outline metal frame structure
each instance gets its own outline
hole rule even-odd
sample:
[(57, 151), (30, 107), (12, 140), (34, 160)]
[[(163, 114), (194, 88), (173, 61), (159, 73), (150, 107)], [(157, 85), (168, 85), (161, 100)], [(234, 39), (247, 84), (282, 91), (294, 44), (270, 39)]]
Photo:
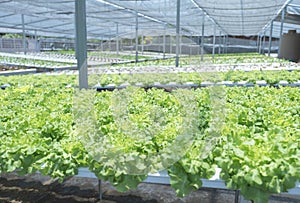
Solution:
[[(299, 12), (299, 0), (281, 0), (275, 1), (269, 0), (262, 2), (258, 0), (253, 1), (247, 0), (219, 0), (215, 1), (193, 0), (182, 0), (181, 5), (181, 32), (188, 34), (201, 35), (202, 17), (204, 15), (207, 27), (205, 33), (206, 36), (210, 36), (214, 33), (211, 25), (216, 24), (219, 30), (226, 35), (244, 35), (248, 36), (255, 35), (269, 25), (272, 20), (280, 22), (279, 16), (282, 9), (287, 8), (287, 12), (294, 17), (290, 21), (297, 25), (297, 12)], [(55, 0), (39, 0), (35, 1), (25, 0), (0, 1), (0, 32), (21, 32), (23, 24), (18, 16), (23, 14), (25, 18), (26, 34), (33, 35), (36, 31), (39, 36), (61, 37), (74, 38), (74, 17), (75, 13), (74, 2), (69, 0), (62, 0), (58, 2)], [(130, 37), (134, 32), (134, 26), (136, 22), (135, 1), (107, 0), (86, 0), (87, 30), (87, 38), (98, 38), (111, 39), (117, 36), (116, 30), (112, 28), (115, 23), (119, 24), (118, 36)], [(144, 36), (156, 36), (163, 35), (166, 26), (166, 34), (170, 34), (175, 35), (176, 19), (176, 0), (157, 0), (149, 1), (137, 0), (139, 7), (138, 11), (139, 23), (139, 34), (144, 34)], [(274, 32), (274, 37), (279, 37), (278, 32)]]
[[(24, 53), (26, 53), (26, 44), (25, 39), (26, 35), (72, 38), (76, 39), (76, 47), (78, 63), (78, 69), (82, 76), (80, 80), (81, 88), (87, 87), (87, 76), (85, 68), (86, 48), (84, 44), (88, 38), (107, 40), (116, 39), (118, 40), (123, 37), (135, 37), (136, 51), (136, 61), (138, 61), (138, 36), (166, 36), (164, 35), (176, 36), (176, 66), (179, 66), (180, 42), (181, 35), (192, 35), (201, 36), (201, 58), (203, 61), (203, 56), (204, 36), (213, 36), (213, 54), (215, 51), (215, 45), (216, 29), (220, 30), (225, 36), (234, 35), (241, 35), (250, 36), (259, 33), (265, 33), (263, 42), (267, 36), (266, 29), (270, 26), (269, 55), (271, 47), (272, 37), (279, 37), (289, 28), (287, 23), (283, 24), (283, 19), (291, 24), (292, 28), (300, 30), (299, 16), (300, 16), (300, 0), (279, 0), (275, 1), (269, 0), (264, 1), (256, 0), (218, 0), (214, 1), (194, 0), (153, 0), (149, 1), (139, 0), (130, 1), (114, 0), (62, 0), (58, 2), (55, 0), (38, 0), (34, 1), (26, 0), (12, 0), (0, 2), (0, 32), (21, 32), (23, 36), (23, 43)], [(285, 12), (289, 13), (293, 17), (286, 18)], [(260, 39), (260, 50), (262, 50), (262, 43)], [(117, 24), (117, 29), (113, 28), (115, 24)], [(223, 47), (226, 53), (226, 46)], [(281, 19), (277, 18), (281, 15)], [(21, 21), (19, 17), (21, 14)]]
[[(166, 172), (167, 171), (163, 171), (155, 174), (149, 174), (146, 180), (142, 181), (145, 183), (153, 183), (157, 184), (170, 185), (170, 178)], [(211, 179), (201, 179), (203, 184), (202, 183), (202, 187), (208, 188), (227, 189), (226, 185), (224, 181), (220, 179), (218, 172), (216, 172), (215, 176)], [(94, 173), (90, 172), (87, 168), (80, 168), (77, 177), (83, 177), (87, 178), (98, 179), (97, 178)], [(300, 183), (298, 182), (297, 181), (294, 188), (289, 190), (286, 194), (295, 195), (300, 195)], [(248, 201), (244, 199), (244, 198), (241, 194), (240, 196), (239, 190), (235, 190), (235, 203), (247, 203)], [(99, 199), (102, 200), (103, 195), (102, 192), (101, 184), (101, 180), (98, 180)]]
[[(26, 53), (26, 43), (25, 39), (28, 34), (36, 36), (38, 35), (70, 38), (76, 40), (76, 50), (77, 68), (79, 72), (79, 85), (80, 89), (88, 89), (87, 58), (87, 38), (104, 39), (109, 39), (116, 38), (117, 44), (117, 54), (119, 54), (119, 39), (121, 36), (126, 37), (131, 37), (134, 33), (135, 41), (135, 61), (138, 62), (138, 37), (147, 35), (158, 36), (163, 36), (163, 53), (165, 58), (166, 39), (166, 35), (174, 36), (176, 33), (176, 67), (179, 67), (180, 43), (181, 35), (190, 34), (201, 36), (201, 60), (203, 60), (204, 40), (204, 36), (213, 36), (213, 58), (215, 53), (217, 29), (224, 34), (224, 52), (226, 52), (226, 42), (229, 35), (256, 35), (260, 33), (258, 37), (258, 47), (259, 52), (263, 51), (266, 37), (266, 28), (270, 26), (268, 54), (270, 55), (272, 44), (272, 37), (279, 37), (283, 34), (286, 8), (290, 5), (290, 7), (297, 7), (294, 1), (279, 0), (275, 1), (269, 0), (262, 1), (258, 0), (218, 0), (214, 1), (194, 0), (175, 0), (165, 0), (163, 4), (159, 4), (159, 0), (144, 1), (138, 0), (131, 1), (111, 0), (63, 0), (59, 1), (53, 0), (39, 0), (35, 1), (25, 0), (0, 1), (0, 31), (13, 32), (18, 32), (22, 31), (24, 53)], [(158, 176), (155, 180), (150, 175), (146, 182), (152, 182), (165, 184), (169, 184), (169, 180), (167, 176)], [(218, 188), (226, 188), (225, 183), (216, 179), (214, 185), (208, 180), (204, 180), (204, 186)], [(280, 28), (279, 35), (274, 32), (275, 21), (281, 13)], [(99, 187), (100, 195), (101, 200), (101, 187)]]

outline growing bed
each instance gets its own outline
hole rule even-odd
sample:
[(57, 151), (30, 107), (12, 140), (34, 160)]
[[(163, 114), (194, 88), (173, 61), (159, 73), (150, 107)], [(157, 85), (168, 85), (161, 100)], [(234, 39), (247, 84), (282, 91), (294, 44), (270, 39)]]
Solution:
[[(271, 194), (284, 192), (295, 187), (296, 182), (299, 181), (300, 155), (299, 139), (300, 111), (299, 72), (296, 64), (294, 70), (258, 71), (251, 72), (239, 71), (220, 72), (168, 73), (113, 74), (91, 75), (91, 90), (77, 92), (77, 76), (70, 71), (66, 74), (47, 74), (1, 77), (1, 85), (6, 85), (0, 93), (1, 108), (0, 113), (0, 131), (1, 139), (0, 160), (1, 164), (0, 173), (16, 171), (20, 174), (34, 173), (38, 171), (42, 174), (63, 180), (80, 172), (82, 167), (86, 167), (101, 180), (107, 180), (121, 192), (134, 188), (142, 181), (152, 182), (149, 174), (165, 168), (169, 176), (159, 178), (165, 183), (169, 182), (179, 196), (184, 196), (210, 182), (201, 180), (213, 178), (216, 168), (220, 169), (220, 176), (227, 188), (239, 190), (244, 197), (259, 202), (265, 202)], [(102, 91), (116, 89), (126, 82), (129, 87), (113, 91)], [(92, 138), (83, 136), (89, 133), (93, 134)], [(135, 88), (135, 83), (144, 88)], [(247, 83), (237, 83), (244, 80)]]

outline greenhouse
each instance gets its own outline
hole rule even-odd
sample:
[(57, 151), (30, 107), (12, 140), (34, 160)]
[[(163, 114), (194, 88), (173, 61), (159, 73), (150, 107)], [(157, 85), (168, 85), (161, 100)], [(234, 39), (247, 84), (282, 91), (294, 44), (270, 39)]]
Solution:
[(1, 0), (0, 8), (0, 202), (40, 202), (163, 203), (226, 202), (283, 203), (300, 202), (300, 0), (210, 0), (22, 0)]

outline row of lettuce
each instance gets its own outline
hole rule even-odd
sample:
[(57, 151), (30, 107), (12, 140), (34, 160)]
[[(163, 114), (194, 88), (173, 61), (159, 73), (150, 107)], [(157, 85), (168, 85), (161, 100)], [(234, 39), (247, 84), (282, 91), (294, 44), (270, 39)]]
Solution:
[[(142, 83), (145, 85), (151, 85), (157, 82), (164, 84), (174, 83), (179, 84), (184, 84), (191, 82), (198, 85), (206, 81), (214, 82), (231, 81), (234, 83), (244, 81), (248, 83), (256, 84), (256, 82), (264, 80), (267, 84), (272, 85), (278, 84), (281, 80), (291, 84), (300, 81), (300, 70), (288, 71), (283, 70), (281, 71), (253, 71), (249, 72), (241, 71), (216, 72), (188, 73), (158, 73), (136, 74), (93, 74), (89, 75), (89, 84), (91, 87), (96, 86), (106, 86), (112, 84), (119, 86), (125, 83), (128, 83), (134, 85), (138, 83)], [(49, 81), (57, 86), (63, 87), (66, 86), (70, 86), (74, 87), (78, 86), (78, 75), (64, 75), (36, 75), (20, 76), (2, 77), (0, 80), (0, 86), (8, 84), (14, 87), (28, 85), (32, 85), (36, 87), (49, 86)]]
[(121, 85), (125, 83), (129, 83), (132, 85), (139, 83), (143, 83), (145, 85), (151, 85), (157, 82), (164, 84), (174, 83), (179, 84), (193, 83), (199, 85), (203, 82), (214, 82), (216, 83), (224, 81), (230, 81), (234, 83), (241, 82), (251, 83), (255, 84), (259, 81), (264, 81), (270, 85), (277, 85), (280, 81), (284, 81), (290, 84), (295, 83), (300, 81), (300, 70), (289, 71), (285, 70), (280, 71), (252, 71), (248, 72), (242, 71), (212, 72), (201, 72), (197, 73), (193, 72), (189, 73), (184, 72), (180, 73), (157, 73), (135, 74), (99, 74), (89, 75), (89, 82), (91, 86), (97, 85), (102, 86), (113, 84), (117, 86)]
[[(240, 63), (249, 64), (269, 64), (273, 63), (284, 64), (288, 65), (290, 62), (286, 60), (272, 57), (268, 57), (268, 56), (256, 53), (237, 53), (239, 54), (233, 53), (235, 54), (215, 54), (214, 58), (211, 54), (204, 54), (202, 61), (201, 56), (197, 55), (183, 56), (180, 57), (179, 65), (181, 66), (194, 65), (198, 65), (203, 63), (222, 64), (242, 64)], [(167, 54), (166, 58), (160, 60), (157, 58), (159, 54), (156, 55), (152, 53), (153, 54), (147, 55), (139, 54), (138, 58), (142, 61), (136, 64), (127, 64), (127, 66), (151, 66), (155, 65), (166, 66), (175, 66), (175, 61), (173, 56)], [(111, 52), (102, 52), (92, 51), (88, 52), (88, 56), (95, 57), (106, 58), (108, 59), (113, 58), (117, 58), (123, 60), (135, 60), (135, 54), (131, 55), (125, 54), (118, 54)], [(74, 51), (68, 51), (67, 54), (74, 55)], [(65, 52), (57, 51), (62, 55), (66, 54)], [(146, 59), (158, 59), (153, 61), (152, 60), (144, 61)], [(55, 51), (51, 51), (50, 53), (58, 53)], [(162, 57), (162, 54), (159, 56)]]
[(12, 66), (14, 65), (22, 67), (22, 66), (33, 67), (60, 67), (69, 66), (73, 66), (75, 65), (74, 63), (60, 62), (55, 61), (50, 59), (46, 59), (44, 60), (38, 59), (26, 58), (7, 56), (0, 56), (0, 59), (1, 65)]
[[(197, 65), (205, 63), (216, 64), (234, 64), (232, 65), (241, 64), (266, 64), (277, 63), (277, 66), (285, 65), (289, 65), (291, 62), (284, 60), (254, 53), (246, 53), (244, 54), (223, 54), (217, 55), (213, 58), (210, 54), (204, 56), (204, 61), (201, 60), (201, 57), (197, 56), (184, 56), (180, 58), (179, 66), (184, 66)], [(37, 59), (30, 59), (14, 56), (0, 56), (0, 60), (2, 64), (6, 64), (10, 65), (14, 64), (20, 66), (47, 67), (55, 67), (70, 66), (74, 66), (74, 63), (68, 62), (58, 62), (53, 59), (47, 59), (43, 60)], [(142, 60), (138, 63), (127, 64), (126, 67), (136, 67), (151, 66), (155, 65), (160, 66), (175, 66), (175, 61), (173, 57), (171, 57), (164, 59), (159, 59), (148, 56), (141, 55), (138, 59)], [(88, 54), (91, 58), (89, 59), (96, 58), (107, 59), (109, 62), (109, 59), (130, 60), (135, 60), (135, 55), (119, 55), (111, 53), (93, 52), (89, 52)], [(75, 53), (72, 51), (68, 52), (45, 52), (44, 54), (45, 56), (49, 55), (49, 56), (53, 55), (55, 57), (59, 56), (61, 58), (65, 57), (68, 58), (74, 58)], [(113, 64), (119, 66), (125, 66), (123, 65)], [(152, 60), (147, 61), (147, 59), (156, 59)], [(107, 65), (110, 66), (110, 64)]]
[[(287, 61), (287, 60), (270, 57), (261, 54), (253, 53), (241, 53), (239, 54), (216, 54), (214, 57), (210, 54), (206, 54), (202, 57), (198, 55), (185, 56), (181, 56), (179, 62), (179, 67), (194, 66), (199, 66), (199, 64), (218, 64), (222, 65), (223, 64), (240, 65), (244, 64), (261, 65), (261, 68), (264, 68), (264, 65), (268, 64), (277, 63), (276, 66), (278, 67), (287, 65), (291, 65), (291, 62)], [(174, 57), (167, 56), (167, 58), (158, 60), (151, 60), (141, 61), (137, 63), (127, 64), (126, 67), (132, 67), (155, 66), (175, 66), (175, 62)], [(139, 56), (139, 59), (143, 58)], [(113, 65), (121, 66), (117, 64)]]
[(118, 190), (123, 191), (133, 188), (147, 177), (147, 173), (166, 168), (171, 179), (171, 184), (179, 196), (187, 195), (201, 186), (201, 178), (209, 178), (214, 176), (216, 166), (222, 169), (221, 176), (229, 189), (240, 189), (244, 196), (257, 202), (265, 202), (270, 194), (283, 192), (294, 187), (300, 176), (300, 89), (287, 87), (278, 89), (266, 87), (243, 88), (239, 87), (213, 87), (194, 90), (178, 90), (171, 92), (155, 89), (148, 90), (133, 88), (112, 92), (78, 91), (72, 88), (65, 88), (77, 77), (55, 76), (50, 77), (36, 76), (23, 78), (19, 77), (0, 78), (2, 82), (8, 79), (12, 86), (0, 91), (0, 173), (17, 171), (21, 174), (33, 173), (37, 171), (61, 180), (78, 173), (78, 168), (87, 167), (101, 179), (110, 181)]

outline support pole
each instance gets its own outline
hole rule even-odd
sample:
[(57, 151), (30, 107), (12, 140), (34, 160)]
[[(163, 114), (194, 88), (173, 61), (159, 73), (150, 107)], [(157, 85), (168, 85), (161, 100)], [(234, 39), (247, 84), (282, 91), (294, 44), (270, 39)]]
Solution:
[(266, 30), (264, 30), (263, 39), (263, 47), (262, 45), (263, 49), (262, 50), (262, 54), (265, 54), (265, 48), (266, 34)]
[(25, 55), (27, 50), (26, 47), (26, 40), (25, 29), (25, 25), (24, 14), (21, 15), (22, 25), (22, 35), (23, 47), (23, 51)]
[(180, 41), (180, 0), (177, 0), (177, 8), (176, 23), (176, 62), (175, 64), (177, 68), (179, 65), (179, 53), (180, 49), (179, 51)]
[(170, 33), (170, 54), (172, 54), (172, 35)]
[(137, 0), (135, 2), (135, 11), (136, 21), (135, 32), (136, 30), (135, 35), (135, 62), (138, 62), (138, 17), (137, 4)]
[(199, 35), (198, 40), (199, 47), (198, 48), (197, 55), (200, 55), (201, 53), (201, 37)]
[(262, 52), (262, 37), (259, 33), (259, 48), (258, 53), (261, 54)]
[(201, 44), (201, 61), (203, 61), (204, 53), (204, 36), (205, 22), (205, 16), (203, 13), (202, 24), (202, 29)]
[(226, 40), (226, 35), (224, 35), (223, 38), (223, 49), (222, 53), (225, 54), (225, 50)]
[(39, 52), (38, 45), (37, 34), (37, 30), (35, 30), (34, 33), (35, 49), (35, 52)]
[[(189, 56), (193, 55), (192, 54), (192, 48), (190, 44), (188, 44), (189, 52)], [(193, 40), (192, 33), (189, 39), (192, 41)]]
[(226, 38), (225, 45), (225, 51), (227, 55), (228, 52), (229, 38), (229, 37), (227, 34), (226, 36), (225, 40)]
[[(163, 39), (163, 59), (165, 59), (166, 53), (166, 32), (167, 24), (164, 24), (164, 28)], [(167, 5), (166, 2), (167, 4), (166, 0), (164, 0), (164, 9), (168, 8), (167, 7)], [(166, 17), (167, 14), (167, 10), (165, 10), (164, 16)]]
[(281, 52), (280, 48), (282, 39), (283, 28), (285, 15), (285, 9), (286, 11), (285, 7), (282, 11), (281, 19), (280, 34), (279, 42), (278, 53), (278, 57), (282, 57), (281, 56), (280, 50)]
[(166, 24), (164, 27), (163, 43), (163, 58), (165, 58), (166, 48)]
[(101, 186), (102, 182), (99, 178), (98, 180), (98, 188), (99, 196), (99, 200), (102, 200), (103, 198), (102, 187)]
[(179, 49), (179, 55), (183, 54), (182, 53), (182, 35), (180, 35)]
[(133, 39), (130, 39), (130, 46), (131, 46), (130, 50), (131, 52), (130, 51), (131, 55), (134, 47), (133, 44)]
[(219, 33), (219, 41), (218, 45), (219, 43), (218, 52), (219, 56), (221, 53), (221, 40), (222, 42), (221, 38), (222, 40), (221, 34), (221, 30)]
[(88, 87), (88, 83), (87, 62), (87, 48), (86, 44), (87, 40), (86, 25), (86, 0), (76, 0), (75, 3), (75, 17), (76, 37), (76, 49), (77, 67), (79, 71), (79, 88), (82, 89), (87, 89)]
[(118, 56), (119, 54), (119, 27), (117, 22), (116, 24), (116, 50)]
[(259, 49), (260, 39), (260, 35), (258, 33), (257, 38), (257, 42), (256, 43), (257, 47), (257, 51), (259, 54)]
[(14, 37), (13, 40), (13, 48), (16, 49), (16, 41), (15, 43), (16, 39)]
[(239, 190), (235, 190), (235, 198), (234, 203), (239, 203), (240, 195), (240, 191)]
[(212, 56), (213, 60), (214, 59), (215, 53), (215, 49), (216, 35), (216, 25), (214, 25), (214, 29), (213, 42)]
[[(112, 45), (111, 47), (112, 40), (111, 36), (108, 41), (108, 48), (110, 53), (112, 50)], [(110, 33), (110, 35), (111, 35), (111, 34)]]
[(123, 51), (123, 47), (122, 49), (123, 45), (122, 38), (120, 38), (119, 41), (119, 48), (122, 52)]
[(144, 53), (144, 35), (142, 33), (141, 46), (142, 56)]
[(273, 28), (273, 22), (272, 20), (270, 27), (269, 43), (268, 54), (269, 57), (271, 53), (272, 42)]

